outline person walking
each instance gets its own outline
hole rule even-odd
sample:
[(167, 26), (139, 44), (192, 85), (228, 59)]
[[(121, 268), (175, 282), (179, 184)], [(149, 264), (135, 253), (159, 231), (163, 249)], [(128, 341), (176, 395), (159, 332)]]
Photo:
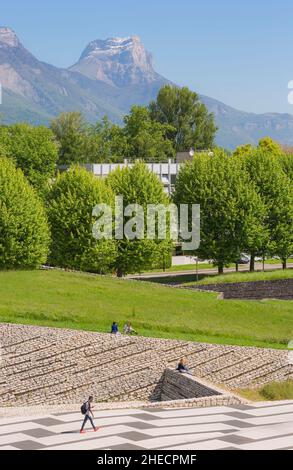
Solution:
[(95, 432), (98, 431), (99, 427), (96, 427), (94, 424), (93, 420), (94, 416), (92, 411), (93, 409), (92, 404), (93, 400), (93, 396), (89, 396), (88, 400), (81, 406), (81, 412), (84, 416), (84, 420), (82, 426), (80, 430), (80, 434), (85, 433), (84, 428), (88, 420), (89, 420)]

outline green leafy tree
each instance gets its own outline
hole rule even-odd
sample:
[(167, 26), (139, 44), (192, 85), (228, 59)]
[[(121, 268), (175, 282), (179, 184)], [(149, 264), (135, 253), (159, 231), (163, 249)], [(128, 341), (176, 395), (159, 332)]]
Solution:
[(93, 125), (89, 126), (87, 135), (88, 137), (86, 147), (86, 152), (85, 152), (88, 162), (96, 163), (101, 162), (122, 162), (127, 155), (127, 138), (125, 135), (124, 129), (116, 124), (112, 124), (106, 116), (102, 120)]
[[(280, 155), (276, 155), (265, 150), (257, 149), (245, 159), (246, 168), (250, 175), (251, 180), (254, 182), (266, 208), (266, 215), (265, 226), (269, 234), (268, 251), (272, 254), (278, 255), (282, 260), (284, 269), (286, 266), (286, 260), (293, 250), (293, 202), (292, 183), (289, 178), (283, 170)], [(256, 253), (251, 252), (251, 270), (254, 270), (254, 257)]]
[(51, 129), (53, 132), (58, 143), (59, 148), (58, 163), (60, 165), (87, 162), (86, 150), (87, 146), (87, 124), (83, 116), (80, 112), (69, 112), (65, 113), (62, 113), (55, 119), (51, 121)]
[(175, 151), (170, 140), (167, 138), (167, 134), (170, 130), (170, 126), (161, 124), (151, 119), (149, 111), (144, 107), (134, 105), (129, 114), (124, 117), (124, 128), (111, 123), (106, 117), (101, 121), (90, 127), (87, 136), (87, 147), (85, 153), (89, 162), (122, 162), (124, 159), (133, 160), (139, 159), (145, 161), (154, 161), (152, 162), (166, 161), (170, 158), (175, 157)]
[(215, 134), (217, 129), (214, 122), (214, 117), (212, 113), (209, 113), (205, 105), (200, 102), (197, 94), (191, 91), (186, 87), (181, 88), (170, 85), (164, 85), (159, 92), (156, 101), (153, 101), (149, 106), (151, 118), (163, 124), (167, 124), (171, 126), (168, 136), (173, 143), (174, 148), (178, 151), (185, 151), (194, 148), (199, 150), (213, 148)]
[(22, 171), (16, 168), (10, 159), (1, 157), (0, 160), (0, 269), (35, 268), (46, 262), (48, 252), (49, 240), (49, 231), (45, 211), (43, 206), (37, 195), (24, 176)]
[[(144, 211), (144, 238), (131, 240), (125, 236), (120, 240), (116, 240), (117, 244), (118, 255), (116, 261), (116, 270), (119, 278), (128, 273), (139, 272), (145, 269), (168, 263), (171, 253), (172, 243), (168, 235), (166, 240), (160, 240), (157, 236), (153, 239), (148, 239), (146, 235), (147, 231), (147, 204), (161, 204), (165, 206), (169, 205), (169, 200), (164, 190), (163, 186), (156, 175), (150, 171), (144, 163), (137, 161), (132, 168), (128, 167), (121, 169), (117, 169), (108, 176), (107, 181), (109, 185), (117, 196), (123, 196), (124, 209), (128, 204), (138, 204), (142, 206)], [(130, 221), (133, 215), (123, 217), (123, 225)]]
[(250, 144), (245, 144), (240, 146), (239, 146), (234, 150), (233, 155), (233, 156), (238, 157), (246, 156), (250, 154), (253, 150), (253, 146)]
[(280, 160), (283, 170), (289, 178), (292, 185), (293, 177), (293, 150), (292, 153), (284, 153), (280, 156)]
[(27, 124), (16, 124), (10, 126), (0, 127), (0, 146), (6, 156), (13, 159), (17, 167), (21, 169), (28, 180), (40, 193), (44, 193), (47, 187), (49, 180), (54, 176), (56, 167), (57, 157), (57, 146), (52, 132), (47, 128), (43, 126), (34, 127)]
[(125, 116), (124, 121), (125, 125), (124, 130), (124, 134), (127, 140), (127, 144), (125, 157), (131, 160), (139, 159), (145, 161), (150, 161), (155, 162), (166, 161), (170, 158), (175, 158), (175, 150), (171, 141), (167, 136), (174, 131), (173, 127), (168, 124), (162, 124), (159, 122), (151, 119), (150, 111), (146, 108), (141, 106), (133, 106), (129, 115)]
[(258, 148), (259, 150), (265, 152), (263, 153), (267, 153), (267, 152), (272, 154), (281, 156), (282, 154), (282, 150), (281, 146), (270, 137), (264, 137), (259, 141)]
[(112, 270), (116, 256), (116, 245), (114, 241), (104, 239), (96, 240), (93, 235), (93, 229), (95, 221), (93, 210), (96, 205), (102, 203), (113, 206), (113, 193), (104, 180), (96, 178), (85, 170), (74, 166), (70, 170), (58, 176), (48, 195), (48, 214), (52, 236), (50, 263), (55, 266), (98, 273), (106, 273)]
[(242, 251), (253, 244), (263, 245), (263, 227), (264, 209), (261, 201), (254, 188), (250, 183), (248, 175), (242, 168), (238, 159), (229, 157), (223, 150), (216, 149), (212, 156), (206, 153), (195, 156), (193, 161), (185, 164), (181, 169), (176, 182), (174, 198), (175, 203), (194, 204), (200, 204), (201, 210), (201, 239), (200, 246), (196, 253), (203, 258), (212, 259), (218, 267), (219, 273), (223, 272), (224, 266), (231, 262), (237, 262)]

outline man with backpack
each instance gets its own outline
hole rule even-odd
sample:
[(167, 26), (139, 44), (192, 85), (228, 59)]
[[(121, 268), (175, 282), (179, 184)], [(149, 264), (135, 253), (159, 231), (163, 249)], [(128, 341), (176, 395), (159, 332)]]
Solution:
[(88, 400), (81, 406), (81, 412), (83, 416), (84, 414), (84, 420), (81, 428), (80, 433), (85, 433), (84, 429), (85, 425), (87, 422), (89, 420), (95, 432), (100, 428), (96, 427), (95, 426), (93, 420), (94, 416), (92, 412), (92, 408), (93, 409), (91, 405), (93, 401), (93, 396), (89, 396)]

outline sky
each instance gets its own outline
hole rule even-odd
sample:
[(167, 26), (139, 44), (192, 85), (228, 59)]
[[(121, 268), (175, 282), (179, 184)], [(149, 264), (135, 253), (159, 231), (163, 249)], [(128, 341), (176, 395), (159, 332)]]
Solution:
[(14, 29), (25, 47), (41, 60), (63, 68), (76, 62), (85, 46), (94, 39), (104, 39), (108, 37), (138, 35), (147, 49), (153, 55), (155, 70), (179, 85), (185, 85), (200, 93), (217, 99), (238, 109), (254, 112), (287, 112), (293, 114), (293, 104), (288, 104), (288, 83), (293, 80), (293, 0), (207, 0), (203, 1), (191, 0), (44, 0), (2, 0), (0, 7), (0, 25)]

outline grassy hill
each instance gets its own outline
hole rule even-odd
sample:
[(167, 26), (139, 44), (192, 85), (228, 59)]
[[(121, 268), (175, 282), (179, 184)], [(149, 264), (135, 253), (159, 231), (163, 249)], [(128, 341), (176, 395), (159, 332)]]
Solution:
[(58, 271), (18, 271), (16, 272), (0, 272), (0, 322), (7, 322), (71, 328), (105, 332), (109, 331), (112, 322), (117, 321), (121, 328), (127, 320), (132, 321), (134, 327), (142, 335), (229, 344), (252, 345), (281, 348), (286, 346), (293, 337), (293, 303), (289, 301), (229, 301), (217, 300), (217, 294), (182, 290), (149, 283)]
[[(286, 270), (265, 271), (247, 272), (239, 272), (227, 273), (222, 275), (210, 276), (206, 276), (197, 283), (201, 285), (216, 284), (228, 283), (243, 282), (266, 281), (274, 280), (289, 279), (293, 278), (293, 269), (288, 269)], [(194, 284), (194, 282), (189, 283), (185, 283), (184, 285)]]

